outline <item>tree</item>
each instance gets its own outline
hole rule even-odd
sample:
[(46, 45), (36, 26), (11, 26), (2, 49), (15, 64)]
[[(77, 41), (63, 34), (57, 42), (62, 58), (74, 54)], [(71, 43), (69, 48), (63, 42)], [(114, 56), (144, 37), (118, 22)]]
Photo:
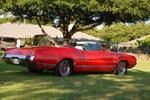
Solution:
[[(38, 24), (41, 28), (44, 33), (46, 33), (43, 29), (41, 25), (42, 21), (42, 24), (46, 24), (50, 22), (54, 22), (54, 26), (59, 27), (59, 28), (63, 34), (65, 42), (68, 43), (71, 38), (71, 37), (76, 31), (80, 31), (89, 29), (98, 25), (103, 22), (104, 22), (109, 25), (110, 24), (115, 21), (120, 21), (124, 22), (126, 21), (143, 20), (149, 16), (150, 12), (150, 1), (148, 0), (3, 0), (4, 5), (5, 5), (4, 9), (7, 11), (11, 11), (14, 15), (16, 15), (18, 19), (25, 19), (23, 18), (30, 19), (36, 19)], [(70, 26), (70, 29), (67, 28)]]
[(145, 24), (143, 23), (139, 23), (132, 25), (128, 26), (130, 25), (126, 25), (123, 23), (116, 23), (118, 24), (114, 24), (109, 26), (105, 26), (103, 29), (96, 33), (102, 33), (97, 35), (100, 35), (97, 37), (100, 37), (106, 41), (109, 42), (118, 43), (122, 42), (126, 42), (130, 41), (143, 37), (147, 35), (150, 35), (150, 25)]
[(3, 6), (5, 2), (5, 0), (0, 0), (0, 10), (3, 9), (4, 6)]

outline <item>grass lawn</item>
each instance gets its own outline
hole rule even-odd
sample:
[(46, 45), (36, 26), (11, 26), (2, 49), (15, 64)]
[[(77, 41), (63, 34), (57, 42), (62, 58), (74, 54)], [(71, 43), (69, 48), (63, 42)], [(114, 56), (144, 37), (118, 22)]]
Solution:
[(102, 74), (98, 73), (92, 74), (76, 74), (72, 75), (69, 77), (57, 77), (53, 75), (49, 72), (45, 72), (42, 74), (32, 74), (27, 72), (26, 68), (25, 68), (18, 66), (13, 65), (5, 64), (1, 61), (0, 62), (0, 100), (150, 100), (150, 62), (145, 62), (139, 61), (136, 67), (132, 69), (130, 69), (128, 75), (124, 76), (118, 76), (111, 74)]

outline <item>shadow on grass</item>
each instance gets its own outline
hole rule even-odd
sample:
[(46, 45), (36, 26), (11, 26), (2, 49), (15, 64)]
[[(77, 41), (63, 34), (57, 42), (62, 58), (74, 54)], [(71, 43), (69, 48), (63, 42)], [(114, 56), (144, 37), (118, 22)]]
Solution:
[(150, 91), (150, 86), (149, 88), (150, 80), (150, 73), (138, 70), (129, 71), (128, 75), (124, 76), (117, 76), (112, 74), (100, 73), (82, 73), (74, 74), (69, 77), (58, 77), (54, 76), (51, 72), (45, 72), (41, 74), (32, 74), (28, 73), (26, 69), (19, 66), (8, 65), (6, 64), (0, 63), (0, 98), (3, 99), (19, 99), (23, 100), (30, 99), (40, 99), (45, 100), (43, 99), (49, 100), (47, 99), (63, 100), (70, 99), (74, 100), (79, 99), (89, 100), (96, 99), (102, 99), (111, 100), (113, 99), (118, 100), (122, 99), (124, 100), (129, 99), (140, 100), (142, 99), (147, 100), (149, 99)]

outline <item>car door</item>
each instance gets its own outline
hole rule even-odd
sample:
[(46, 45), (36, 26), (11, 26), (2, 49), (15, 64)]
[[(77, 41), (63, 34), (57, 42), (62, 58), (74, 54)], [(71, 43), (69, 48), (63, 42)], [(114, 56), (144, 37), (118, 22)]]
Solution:
[(88, 43), (84, 46), (86, 57), (86, 68), (89, 70), (105, 70), (112, 69), (114, 66), (113, 57), (112, 57), (101, 47), (102, 46), (98, 44), (94, 42), (95, 43)]

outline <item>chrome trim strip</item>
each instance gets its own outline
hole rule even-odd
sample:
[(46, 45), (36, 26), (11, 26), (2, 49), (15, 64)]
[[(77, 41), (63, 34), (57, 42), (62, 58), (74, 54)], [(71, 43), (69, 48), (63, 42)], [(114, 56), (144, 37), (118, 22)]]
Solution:
[(56, 66), (56, 64), (46, 63), (38, 63), (36, 64), (41, 64), (41, 65), (54, 67)]
[(93, 66), (87, 65), (77, 65), (76, 69), (77, 68), (115, 68), (115, 66), (106, 66), (94, 65), (96, 66), (92, 65)]
[(26, 59), (26, 55), (15, 55), (11, 54), (7, 54), (3, 57), (6, 58), (17, 58), (22, 59)]

